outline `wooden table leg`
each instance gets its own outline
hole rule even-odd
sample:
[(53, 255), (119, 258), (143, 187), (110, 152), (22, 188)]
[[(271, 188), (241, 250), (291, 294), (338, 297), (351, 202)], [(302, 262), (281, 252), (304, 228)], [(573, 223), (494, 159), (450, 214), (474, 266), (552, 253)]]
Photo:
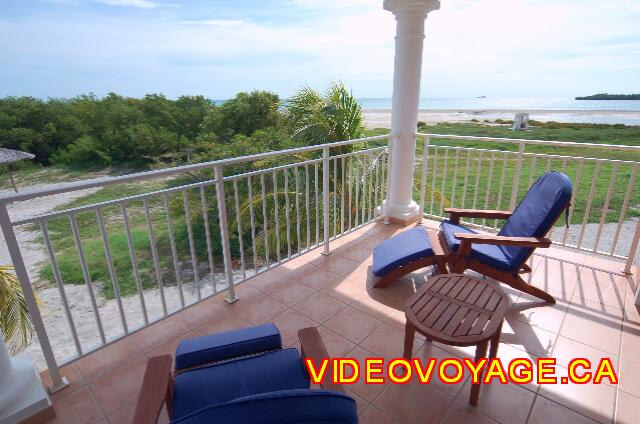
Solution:
[[(479, 384), (471, 384), (471, 391), (469, 403), (473, 406), (477, 406), (479, 394), (482, 378), (482, 372), (479, 377), (480, 379)], [(477, 345), (475, 358), (476, 364), (481, 358), (486, 357), (488, 341), (486, 340), (481, 342)]]
[(502, 321), (491, 340), (489, 354), (489, 358), (496, 358), (500, 340), (501, 335), (502, 323)]
[(403, 358), (410, 359), (412, 355), (413, 346), (415, 334), (415, 328), (413, 324), (407, 319), (405, 326), (405, 332), (404, 345)]

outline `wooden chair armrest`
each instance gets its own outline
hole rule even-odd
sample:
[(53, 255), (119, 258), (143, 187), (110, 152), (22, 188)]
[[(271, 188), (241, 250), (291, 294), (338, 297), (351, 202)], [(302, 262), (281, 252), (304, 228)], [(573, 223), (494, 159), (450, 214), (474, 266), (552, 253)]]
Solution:
[(469, 209), (451, 208), (445, 208), (444, 211), (450, 215), (450, 220), (454, 223), (459, 223), (461, 217), (479, 218), (492, 219), (508, 219), (512, 215), (512, 211), (490, 210)]
[[(133, 422), (137, 424), (156, 424), (164, 404), (170, 402), (170, 394), (172, 390), (172, 377), (171, 372), (173, 358), (169, 355), (160, 355), (149, 359), (146, 369), (136, 408)], [(170, 405), (167, 406), (170, 411)]]
[[(323, 359), (329, 358), (329, 355), (323, 342), (321, 336), (316, 327), (310, 327), (299, 330), (298, 333), (299, 339), (301, 343), (301, 351), (303, 358), (308, 358), (312, 360), (315, 365), (320, 364)], [(330, 360), (329, 361), (321, 387), (325, 389), (334, 391), (345, 394), (344, 388), (340, 385), (332, 382), (333, 368)]]
[(489, 244), (507, 246), (530, 247), (541, 247), (545, 248), (550, 246), (552, 242), (547, 238), (523, 237), (513, 237), (501, 236), (490, 234), (453, 233), (455, 237), (463, 243), (484, 244)]
[(444, 251), (442, 247), (438, 238), (438, 235), (436, 231), (427, 231), (427, 234), (429, 238), (434, 254), (437, 257), (444, 257), (445, 255)]

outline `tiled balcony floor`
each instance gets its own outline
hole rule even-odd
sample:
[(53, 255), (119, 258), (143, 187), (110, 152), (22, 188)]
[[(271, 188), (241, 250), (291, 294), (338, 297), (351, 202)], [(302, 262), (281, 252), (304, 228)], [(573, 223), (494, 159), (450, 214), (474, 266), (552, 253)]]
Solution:
[[(637, 422), (640, 402), (640, 315), (633, 303), (633, 280), (606, 272), (620, 269), (619, 263), (556, 248), (538, 251), (546, 256), (533, 257), (531, 282), (550, 291), (559, 301), (551, 307), (505, 287), (513, 303), (507, 317), (498, 354), (503, 361), (518, 357), (556, 356), (561, 367), (572, 357), (612, 357), (620, 378), (620, 384), (539, 386), (493, 385), (481, 387), (479, 405), (475, 409), (468, 406), (469, 384), (447, 385), (433, 381), (431, 385), (352, 385), (347, 389), (357, 401), (362, 423), (548, 423)], [(236, 286), (239, 302), (228, 306), (219, 295), (191, 307), (84, 358), (62, 370), (72, 384), (53, 396), (57, 417), (53, 422), (76, 423), (126, 423), (131, 421), (146, 362), (153, 355), (174, 352), (179, 339), (271, 321), (279, 327), (286, 345), (298, 346), (297, 329), (318, 325), (330, 355), (361, 358), (374, 356), (397, 357), (402, 353), (404, 316), (401, 306), (427, 273), (416, 273), (384, 289), (372, 289), (367, 284), (372, 247), (401, 229), (392, 225), (373, 224), (331, 243), (333, 254), (324, 258), (317, 249)], [(473, 356), (473, 348), (460, 349), (415, 339), (414, 354), (420, 357)]]

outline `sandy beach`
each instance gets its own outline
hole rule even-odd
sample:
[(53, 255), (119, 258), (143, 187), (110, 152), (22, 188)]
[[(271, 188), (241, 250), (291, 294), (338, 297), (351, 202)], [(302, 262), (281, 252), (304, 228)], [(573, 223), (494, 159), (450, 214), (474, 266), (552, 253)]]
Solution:
[[(432, 124), (447, 122), (470, 122), (474, 120), (482, 121), (487, 120), (493, 121), (497, 119), (513, 119), (516, 112), (528, 112), (531, 119), (546, 122), (551, 121), (566, 122), (604, 123), (615, 124), (640, 125), (640, 111), (612, 110), (534, 110), (497, 109), (420, 109), (417, 120)], [(390, 128), (391, 111), (384, 109), (370, 109), (362, 111), (368, 128)]]

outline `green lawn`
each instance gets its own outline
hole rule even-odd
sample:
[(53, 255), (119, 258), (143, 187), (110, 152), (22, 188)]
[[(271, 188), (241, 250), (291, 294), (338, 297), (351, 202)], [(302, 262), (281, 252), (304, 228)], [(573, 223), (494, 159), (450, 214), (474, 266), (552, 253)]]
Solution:
[[(466, 142), (433, 139), (429, 152), (425, 212), (440, 216), (445, 206), (508, 209), (516, 166), (515, 155), (503, 153), (518, 150), (514, 145), (491, 142)], [(614, 165), (606, 163), (600, 165), (597, 178), (593, 179), (596, 166), (594, 161), (584, 160), (580, 180), (576, 181), (580, 161), (544, 157), (535, 159), (527, 156), (523, 162), (518, 188), (518, 199), (522, 196), (531, 182), (548, 169), (564, 170), (578, 187), (575, 206), (570, 223), (595, 222), (600, 222)], [(526, 138), (613, 144), (640, 145), (640, 128), (634, 127), (573, 125), (569, 126), (546, 125), (526, 132), (513, 133), (507, 126), (490, 126), (478, 124), (441, 124), (422, 129), (429, 133)], [(120, 206), (111, 206), (103, 210), (109, 243), (120, 291), (125, 295), (134, 294), (136, 287)], [(114, 294), (95, 211), (77, 214), (77, 221), (92, 281), (101, 282), (105, 296), (112, 298)], [(52, 219), (48, 225), (64, 283), (85, 284), (68, 218)], [(127, 208), (142, 284), (151, 288), (156, 284), (148, 232), (142, 201), (133, 201)], [(143, 184), (127, 184), (108, 187), (65, 205), (65, 209), (129, 196), (187, 183), (193, 180), (192, 176), (181, 178), (154, 181)], [(176, 282), (166, 216), (161, 198), (155, 197), (149, 202), (163, 282)], [(190, 250), (182, 195), (178, 193), (168, 196), (175, 230), (178, 259), (183, 262), (182, 269), (190, 268)], [(640, 156), (601, 149), (557, 148), (543, 146), (527, 148), (527, 152), (568, 156), (593, 157), (640, 161)], [(605, 218), (605, 222), (618, 222), (632, 167), (628, 164), (619, 164)], [(198, 190), (191, 190), (189, 198), (197, 261), (208, 261), (202, 211)], [(293, 174), (289, 176), (289, 188), (284, 188), (281, 173), (278, 178), (281, 254), (286, 255), (286, 228), (283, 224), (285, 193), (289, 193), (291, 221), (295, 220)], [(240, 202), (243, 225), (242, 237), (247, 267), (252, 262), (251, 237), (245, 179), (240, 184)], [(213, 241), (215, 262), (221, 266), (220, 240), (214, 190), (211, 186), (206, 192), (210, 209), (208, 217)], [(240, 253), (235, 217), (232, 186), (228, 183), (226, 189), (233, 259), (238, 262)], [(253, 187), (255, 221), (257, 225), (259, 256), (264, 253), (260, 186), (256, 177)], [(418, 141), (415, 169), (414, 199), (420, 199), (422, 140)], [(639, 216), (640, 184), (634, 184), (627, 216)], [(274, 227), (272, 184), (270, 175), (267, 179), (267, 218), (269, 229)], [(301, 179), (302, 221), (301, 225), (302, 247), (306, 245), (305, 187)], [(46, 265), (41, 272), (42, 280), (53, 282), (51, 267)], [(268, 240), (272, 260), (275, 255), (275, 233), (271, 230)], [(311, 206), (311, 241), (315, 243), (315, 209)], [(446, 148), (442, 146), (498, 150), (492, 153)], [(587, 208), (587, 198), (593, 180), (595, 181), (593, 203)], [(368, 135), (389, 133), (387, 129), (368, 130)], [(295, 249), (298, 243), (294, 228), (289, 233)], [(495, 160), (492, 168), (489, 159), (493, 156)], [(500, 196), (500, 180), (504, 189)], [(385, 140), (374, 145), (385, 145)], [(557, 225), (565, 224), (562, 218)], [(358, 210), (354, 204), (352, 213)]]

